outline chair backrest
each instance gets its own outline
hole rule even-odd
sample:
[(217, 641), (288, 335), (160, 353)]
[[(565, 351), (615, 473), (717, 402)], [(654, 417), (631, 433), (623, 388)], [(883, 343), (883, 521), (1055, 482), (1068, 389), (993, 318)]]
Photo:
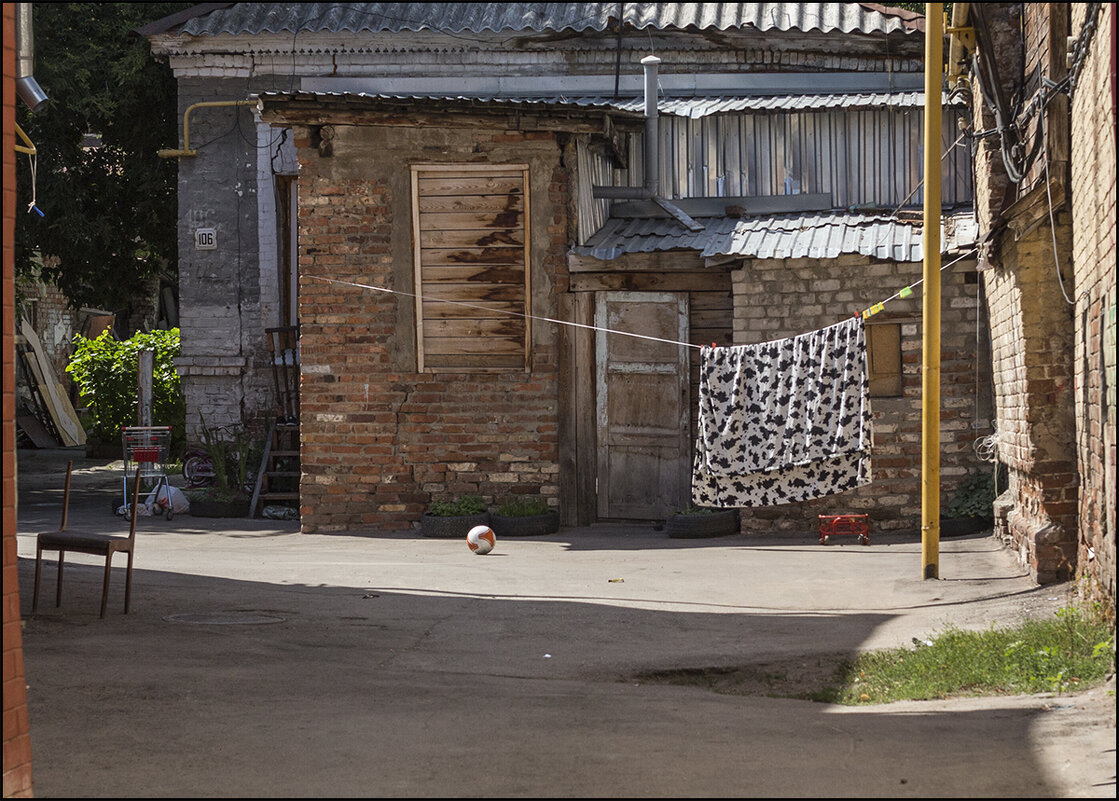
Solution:
[(134, 543), (135, 539), (136, 525), (138, 510), (138, 499), (142, 468), (137, 466), (134, 478), (134, 483), (132, 497), (130, 507), (130, 522), (129, 541)]
[[(130, 528), (128, 540), (135, 542), (136, 523), (138, 512), (138, 499), (141, 474), (141, 467), (138, 466), (136, 470), (130, 509)], [(61, 521), (59, 531), (65, 531), (68, 519), (68, 508), (71, 488), (72, 470), (72, 460), (67, 465)]]
[(59, 530), (62, 531), (66, 529), (68, 518), (68, 508), (71, 485), (72, 468), (73, 462), (69, 461), (67, 465), (61, 520)]

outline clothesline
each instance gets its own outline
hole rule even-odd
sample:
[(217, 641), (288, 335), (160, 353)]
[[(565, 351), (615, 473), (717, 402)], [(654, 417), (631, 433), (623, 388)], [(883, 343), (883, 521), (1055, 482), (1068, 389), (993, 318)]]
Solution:
[[(462, 301), (449, 300), (373, 285), (318, 276), (305, 276), (310, 279), (362, 288), (384, 293), (404, 296), (429, 302), (445, 303), (463, 307), (476, 309), (491, 313), (496, 312), (525, 319), (545, 322), (668, 344), (695, 349), (701, 349), (706, 346), (696, 344), (569, 321), (482, 306)], [(910, 297), (912, 290), (923, 282), (922, 278), (883, 300), (854, 314), (866, 318), (882, 311), (885, 304), (900, 297)], [(941, 272), (969, 256), (974, 254), (973, 248), (940, 268)]]

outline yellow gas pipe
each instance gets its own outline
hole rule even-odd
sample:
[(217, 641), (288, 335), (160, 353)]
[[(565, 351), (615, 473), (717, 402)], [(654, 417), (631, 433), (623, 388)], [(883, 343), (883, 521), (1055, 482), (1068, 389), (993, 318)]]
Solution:
[(941, 313), (940, 253), (942, 80), (943, 76), (943, 3), (926, 3), (924, 157), (923, 251), (924, 260), (922, 410), (922, 579), (939, 579), (939, 540), (940, 536), (939, 501), (940, 461), (939, 457)]
[(185, 110), (183, 120), (183, 149), (162, 149), (157, 151), (157, 155), (162, 158), (193, 157), (198, 155), (197, 151), (189, 148), (189, 118), (192, 111), (198, 108), (207, 107), (220, 107), (258, 105), (258, 100), (237, 100), (235, 101), (208, 101), (192, 104)]

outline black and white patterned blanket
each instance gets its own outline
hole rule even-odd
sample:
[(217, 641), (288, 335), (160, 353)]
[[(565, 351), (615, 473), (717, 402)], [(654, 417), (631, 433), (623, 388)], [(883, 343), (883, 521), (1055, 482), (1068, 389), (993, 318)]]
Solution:
[(867, 378), (865, 324), (860, 316), (835, 325), (791, 338), (753, 345), (702, 349), (697, 440), (692, 492), (694, 505), (719, 508), (765, 506), (801, 501), (845, 491), (870, 482), (869, 458), (871, 433)]

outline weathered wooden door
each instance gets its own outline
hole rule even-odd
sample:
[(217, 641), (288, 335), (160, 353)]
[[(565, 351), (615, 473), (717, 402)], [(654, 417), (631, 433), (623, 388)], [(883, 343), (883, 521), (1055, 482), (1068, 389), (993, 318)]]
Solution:
[(664, 342), (597, 331), (596, 338), (598, 477), (598, 517), (658, 520), (687, 501), (690, 478), (690, 449), (687, 347), (672, 343), (686, 342), (688, 327), (688, 297), (683, 293), (600, 292), (596, 299), (596, 327), (668, 340)]

